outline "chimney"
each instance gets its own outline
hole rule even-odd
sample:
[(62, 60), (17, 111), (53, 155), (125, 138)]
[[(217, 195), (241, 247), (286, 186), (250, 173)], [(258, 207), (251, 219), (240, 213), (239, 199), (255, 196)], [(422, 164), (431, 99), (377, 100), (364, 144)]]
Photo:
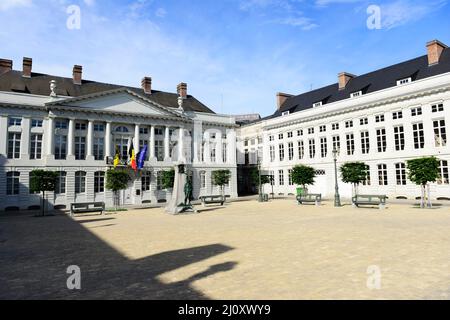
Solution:
[(149, 96), (152, 92), (152, 78), (150, 77), (144, 77), (141, 82), (142, 89), (143, 89), (145, 94), (149, 94)]
[(31, 78), (32, 68), (32, 58), (23, 57), (23, 71), (22, 76), (26, 78)]
[(280, 110), (282, 106), (285, 102), (285, 101), (291, 97), (293, 97), (293, 95), (288, 94), (279, 92), (278, 94), (277, 92), (277, 109)]
[(438, 64), (442, 53), (444, 49), (448, 48), (448, 46), (437, 40), (434, 40), (427, 43), (428, 59), (429, 66), (435, 65)]
[(0, 76), (12, 70), (13, 65), (13, 61), (11, 60), (4, 59), (0, 59)]
[(81, 85), (82, 83), (82, 66), (76, 65), (73, 68), (73, 83), (77, 85)]
[(182, 98), (182, 99), (186, 99), (187, 97), (187, 84), (185, 83), (181, 83), (177, 86), (177, 90), (178, 96)]
[(355, 75), (348, 73), (344, 72), (340, 72), (338, 76), (339, 84), (339, 90), (344, 90), (346, 87), (349, 81), (355, 77)]

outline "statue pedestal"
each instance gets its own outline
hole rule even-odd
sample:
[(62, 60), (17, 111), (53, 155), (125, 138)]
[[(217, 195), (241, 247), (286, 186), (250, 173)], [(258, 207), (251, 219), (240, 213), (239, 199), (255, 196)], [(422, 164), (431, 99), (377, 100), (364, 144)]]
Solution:
[(172, 197), (165, 209), (167, 213), (174, 215), (186, 213), (197, 213), (196, 212), (191, 204), (185, 204), (184, 202), (186, 197), (184, 188), (187, 182), (187, 176), (183, 168), (181, 173), (179, 168), (183, 165), (177, 165), (175, 168), (175, 178), (173, 190)]

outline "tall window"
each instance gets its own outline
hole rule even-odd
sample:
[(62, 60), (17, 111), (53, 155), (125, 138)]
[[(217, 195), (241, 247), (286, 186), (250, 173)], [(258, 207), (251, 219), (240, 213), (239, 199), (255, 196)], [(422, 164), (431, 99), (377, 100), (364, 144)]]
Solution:
[(7, 195), (19, 195), (19, 183), (20, 173), (18, 172), (8, 172), (7, 175)]
[(397, 163), (396, 165), (395, 163), (396, 171), (396, 177), (397, 185), (406, 185), (406, 167), (405, 163)]
[(371, 180), (370, 167), (371, 166), (367, 165), (365, 167), (366, 179), (361, 183), (366, 186), (370, 186), (371, 184)]
[(300, 160), (304, 158), (305, 151), (304, 148), (304, 141), (302, 140), (303, 141), (298, 141), (298, 152), (299, 158)]
[(437, 120), (433, 121), (433, 122), (435, 138), (435, 146), (438, 147), (442, 147), (446, 146), (446, 135), (445, 120)]
[(309, 142), (309, 157), (312, 159), (316, 158), (315, 157), (316, 152), (315, 141), (314, 139), (310, 139)]
[(327, 140), (328, 139), (324, 137), (320, 139), (321, 147), (321, 157), (323, 158), (327, 157), (328, 151)]
[(20, 152), (21, 138), (21, 134), (19, 133), (9, 133), (8, 136), (8, 159), (20, 159)]
[(368, 154), (370, 150), (369, 132), (368, 131), (365, 131), (361, 132), (361, 142), (362, 154)]
[(413, 124), (413, 128), (414, 148), (416, 149), (423, 149), (425, 145), (424, 132), (424, 130), (423, 123), (417, 123)]
[(201, 189), (205, 189), (206, 187), (206, 173), (205, 171), (201, 171), (199, 175), (200, 177), (200, 187)]
[(273, 162), (274, 162), (276, 157), (275, 150), (275, 146), (270, 146), (270, 161)]
[(143, 192), (146, 191), (150, 191), (151, 183), (151, 172), (147, 171), (146, 171), (142, 174), (141, 181), (141, 187)]
[[(211, 144), (210, 147), (210, 158), (211, 162), (215, 163), (216, 161), (216, 148), (215, 144)], [(171, 153), (172, 155), (172, 152)]]
[(56, 183), (55, 194), (65, 194), (66, 192), (66, 172), (58, 172), (59, 175), (58, 176)]
[(75, 173), (75, 193), (78, 194), (85, 193), (86, 191), (86, 172), (80, 171), (79, 171)]
[(43, 135), (41, 134), (33, 134), (31, 135), (30, 148), (30, 159), (34, 160), (37, 159), (41, 159), (42, 157), (42, 143)]
[(279, 184), (280, 186), (284, 186), (284, 170), (279, 170)]
[(95, 160), (103, 160), (105, 156), (104, 151), (104, 138), (94, 138), (94, 143), (93, 148)]
[(288, 182), (289, 186), (293, 186), (294, 185), (292, 177), (292, 173), (293, 171), (294, 170), (290, 169), (288, 171)]
[(75, 137), (75, 159), (78, 160), (85, 160), (86, 156), (86, 137)]
[[(156, 140), (155, 143), (155, 156), (157, 157), (157, 161), (163, 161), (164, 159), (164, 141), (160, 140)], [(203, 160), (203, 155), (204, 153), (202, 151), (202, 158)]]
[(386, 164), (379, 164), (378, 166), (378, 170), (379, 184), (380, 186), (387, 185), (388, 185), (388, 181), (387, 166)]
[(383, 127), (382, 129), (378, 129), (376, 130), (377, 136), (377, 148), (378, 152), (386, 152), (387, 148), (386, 131)]
[(55, 159), (58, 160), (64, 160), (66, 159), (67, 151), (67, 136), (65, 135), (55, 135), (55, 147), (54, 145)]
[[(227, 161), (227, 143), (223, 142), (222, 145), (222, 160), (225, 164)], [(260, 154), (258, 151), (258, 158), (261, 154), (262, 157), (262, 151)], [(261, 159), (260, 159), (261, 161), (263, 160)]]
[(395, 127), (394, 128), (395, 151), (403, 151), (405, 148), (405, 140), (404, 127), (402, 126), (397, 126)]
[(350, 133), (352, 134), (347, 134), (346, 137), (347, 151), (347, 155), (354, 155), (355, 149), (355, 147), (354, 134)]
[(444, 184), (449, 184), (449, 172), (448, 161), (442, 160), (441, 162), (440, 160), (439, 173), (439, 177), (437, 181), (437, 183), (441, 185)]
[(292, 161), (294, 158), (294, 146), (293, 142), (289, 142), (288, 145), (288, 155), (289, 161)]
[(338, 152), (339, 154), (340, 148), (340, 136), (334, 136), (332, 137), (333, 143), (333, 150), (339, 151)]
[(279, 144), (279, 159), (280, 163), (282, 161), (284, 161), (285, 154), (284, 151), (284, 144)]
[(101, 171), (97, 171), (99, 172), (95, 172), (94, 177), (94, 192), (97, 193), (102, 193), (104, 192), (105, 178), (105, 172)]

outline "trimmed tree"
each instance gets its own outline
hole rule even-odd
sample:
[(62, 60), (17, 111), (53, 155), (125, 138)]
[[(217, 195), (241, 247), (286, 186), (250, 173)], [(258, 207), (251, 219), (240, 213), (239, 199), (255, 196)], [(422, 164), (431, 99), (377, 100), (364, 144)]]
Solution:
[(221, 195), (224, 196), (224, 189), (227, 184), (229, 184), (229, 182), (231, 178), (231, 174), (230, 170), (218, 170), (212, 172), (212, 179), (214, 184), (220, 187), (221, 191)]
[(117, 211), (119, 204), (119, 192), (126, 189), (130, 180), (130, 177), (127, 171), (119, 169), (109, 169), (106, 173), (106, 186), (105, 186), (107, 190), (113, 191), (114, 195), (114, 202), (115, 210)]
[(427, 205), (430, 209), (432, 207), (430, 195), (430, 188), (429, 183), (435, 182), (439, 177), (439, 166), (440, 164), (438, 159), (434, 157), (425, 157), (407, 161), (408, 175), (409, 180), (410, 180), (416, 184), (421, 186), (421, 208), (425, 208), (425, 193), (427, 193)]
[(173, 168), (172, 170), (164, 171), (162, 171), (161, 181), (163, 189), (173, 189), (175, 180), (175, 171)]
[(30, 174), (30, 191), (33, 193), (38, 193), (36, 192), (42, 193), (42, 201), (41, 208), (42, 216), (45, 216), (45, 193), (46, 191), (50, 192), (54, 192), (56, 189), (56, 185), (58, 177), (58, 173), (57, 172), (41, 170), (33, 170)]
[(306, 191), (308, 185), (312, 185), (315, 183), (316, 171), (314, 168), (308, 166), (302, 165), (296, 165), (292, 170), (292, 182), (303, 187), (304, 191)]
[(367, 179), (367, 165), (362, 162), (350, 162), (342, 165), (340, 169), (343, 183), (352, 183), (352, 193), (355, 197), (358, 193), (358, 186)]
[[(260, 169), (259, 171), (257, 167), (252, 167), (250, 170), (250, 177), (251, 183), (259, 188), (259, 185), (260, 183), (262, 188), (265, 184), (269, 184), (270, 182), (270, 177), (267, 175), (260, 175)], [(260, 190), (261, 193), (264, 190)]]

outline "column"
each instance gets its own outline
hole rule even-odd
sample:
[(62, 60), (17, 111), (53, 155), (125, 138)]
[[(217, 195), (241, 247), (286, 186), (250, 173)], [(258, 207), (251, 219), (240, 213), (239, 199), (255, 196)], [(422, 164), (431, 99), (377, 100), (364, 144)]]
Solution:
[(135, 132), (134, 143), (134, 147), (136, 155), (140, 150), (140, 126), (139, 124), (135, 124)]
[(94, 160), (93, 148), (94, 136), (94, 123), (93, 121), (89, 121), (88, 123), (87, 142), (87, 149), (86, 160)]
[(164, 149), (165, 160), (164, 158), (165, 161), (170, 161), (170, 128), (166, 126), (165, 131)]
[(236, 135), (236, 131), (234, 130), (229, 130), (227, 134), (227, 139), (228, 141), (227, 146), (228, 150), (227, 153), (227, 161), (229, 165), (235, 165), (236, 163), (236, 154), (237, 148)]
[(206, 164), (210, 164), (211, 162), (211, 155), (210, 142), (211, 144), (210, 137), (210, 133), (206, 130), (203, 136), (204, 138), (204, 150), (203, 148), (204, 156), (204, 161)]
[(150, 128), (150, 135), (149, 148), (148, 153), (149, 151), (149, 157), (150, 161), (155, 161), (155, 127), (153, 124)]
[(202, 122), (200, 121), (194, 121), (193, 133), (192, 137), (193, 149), (193, 164), (197, 164), (201, 162), (201, 157), (199, 160), (199, 152), (200, 152), (203, 139), (202, 134)]
[(110, 157), (112, 156), (111, 143), (111, 122), (107, 122), (106, 124), (105, 135), (105, 155), (106, 157)]
[(20, 151), (22, 160), (28, 160), (30, 156), (30, 135), (31, 119), (23, 116), (22, 125), (21, 145), (21, 149)]
[(222, 143), (223, 145), (222, 137), (222, 133), (221, 131), (216, 134), (216, 163), (221, 164), (223, 164), (223, 154), (222, 147), (223, 149)]
[(67, 154), (67, 158), (75, 156), (74, 155), (74, 135), (75, 123), (74, 119), (70, 119), (69, 122), (67, 144), (68, 142)]
[(48, 120), (48, 126), (46, 135), (47, 141), (47, 157), (53, 158), (54, 156), (54, 134), (55, 130), (54, 119), (50, 117)]
[(178, 140), (179, 138), (178, 149), (178, 161), (181, 162), (186, 162), (186, 156), (185, 158), (184, 148), (185, 142), (184, 129), (181, 125), (179, 128), (179, 135)]
[(3, 155), (5, 158), (7, 155), (7, 149), (8, 129), (8, 118), (5, 116), (0, 116), (0, 137), (4, 137), (0, 139), (0, 155)]

